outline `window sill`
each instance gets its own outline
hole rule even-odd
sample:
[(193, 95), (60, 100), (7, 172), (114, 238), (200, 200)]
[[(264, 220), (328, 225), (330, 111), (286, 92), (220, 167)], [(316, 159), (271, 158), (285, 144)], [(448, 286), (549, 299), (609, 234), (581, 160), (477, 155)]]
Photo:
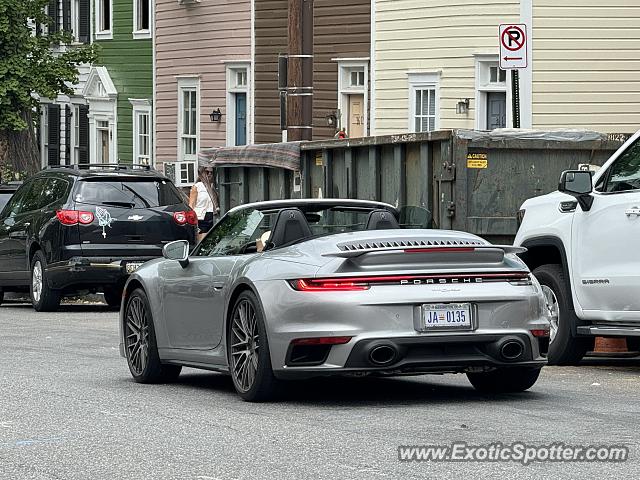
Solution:
[(133, 31), (132, 34), (134, 40), (143, 39), (151, 39), (152, 37), (150, 30), (141, 30), (137, 31)]
[(98, 41), (103, 40), (112, 40), (113, 38), (113, 32), (111, 31), (104, 31), (100, 32), (95, 32), (94, 37), (94, 39)]

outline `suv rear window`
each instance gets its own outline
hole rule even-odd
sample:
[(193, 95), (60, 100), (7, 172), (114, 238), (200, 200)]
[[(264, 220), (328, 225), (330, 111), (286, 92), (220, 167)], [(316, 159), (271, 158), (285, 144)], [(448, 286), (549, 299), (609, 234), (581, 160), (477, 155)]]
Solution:
[(117, 180), (109, 179), (95, 179), (79, 181), (74, 197), (74, 201), (86, 204), (120, 206), (134, 208), (149, 208), (180, 204), (184, 201), (178, 190), (168, 179), (138, 179)]

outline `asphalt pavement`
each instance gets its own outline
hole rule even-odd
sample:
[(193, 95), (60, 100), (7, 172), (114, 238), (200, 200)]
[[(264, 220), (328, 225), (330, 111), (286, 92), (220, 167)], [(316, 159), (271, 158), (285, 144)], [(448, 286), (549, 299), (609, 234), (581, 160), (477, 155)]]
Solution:
[[(199, 479), (357, 479), (472, 478), (637, 478), (640, 474), (640, 361), (594, 359), (577, 368), (546, 367), (537, 384), (527, 393), (492, 396), (476, 393), (462, 375), (408, 377), (393, 379), (335, 379), (291, 384), (283, 400), (277, 403), (253, 404), (243, 402), (235, 394), (228, 376), (186, 368), (177, 383), (168, 385), (138, 385), (131, 380), (125, 360), (118, 355), (117, 312), (102, 306), (70, 305), (55, 314), (36, 313), (27, 305), (0, 306), (0, 479)], [(398, 445), (450, 444), (461, 441), (474, 445), (523, 443), (543, 446), (558, 442), (570, 445), (627, 445), (630, 449), (630, 459), (622, 463), (534, 463), (526, 466), (515, 462), (399, 462)]]

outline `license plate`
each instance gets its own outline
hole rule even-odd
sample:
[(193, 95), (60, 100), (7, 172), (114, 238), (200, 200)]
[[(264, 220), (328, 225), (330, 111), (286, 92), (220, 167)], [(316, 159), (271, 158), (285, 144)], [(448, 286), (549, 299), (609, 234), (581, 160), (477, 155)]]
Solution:
[(127, 274), (130, 274), (136, 271), (143, 263), (144, 262), (128, 262), (130, 263), (126, 263), (125, 269)]
[(472, 330), (471, 308), (471, 304), (467, 303), (459, 303), (455, 304), (422, 304), (422, 331), (447, 330)]

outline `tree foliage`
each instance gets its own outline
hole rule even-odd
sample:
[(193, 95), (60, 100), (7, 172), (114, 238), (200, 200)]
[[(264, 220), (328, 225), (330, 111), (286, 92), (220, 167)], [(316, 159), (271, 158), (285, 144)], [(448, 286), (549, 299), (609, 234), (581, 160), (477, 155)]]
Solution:
[(78, 80), (78, 66), (82, 63), (90, 63), (96, 60), (96, 51), (94, 46), (69, 46), (73, 39), (71, 32), (59, 31), (47, 32), (52, 19), (44, 12), (49, 0), (0, 0), (0, 131), (19, 131), (27, 129), (31, 111), (37, 106), (41, 97), (53, 99), (59, 94), (73, 94), (73, 86)]

